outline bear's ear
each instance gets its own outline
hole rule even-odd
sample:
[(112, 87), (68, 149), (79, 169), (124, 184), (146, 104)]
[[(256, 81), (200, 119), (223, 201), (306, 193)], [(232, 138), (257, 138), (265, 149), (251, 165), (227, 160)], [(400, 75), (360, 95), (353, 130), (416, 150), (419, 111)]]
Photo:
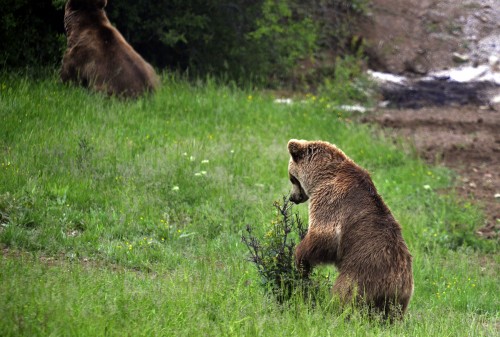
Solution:
[(107, 4), (107, 0), (69, 0), (66, 4), (66, 8), (76, 10), (80, 10), (99, 9), (103, 9), (105, 8)]
[(107, 5), (107, 0), (98, 0), (96, 4), (97, 6), (97, 8), (102, 9), (104, 9)]
[(295, 161), (296, 162), (302, 158), (304, 153), (305, 147), (304, 143), (305, 142), (294, 139), (290, 139), (288, 143), (288, 150), (294, 162)]

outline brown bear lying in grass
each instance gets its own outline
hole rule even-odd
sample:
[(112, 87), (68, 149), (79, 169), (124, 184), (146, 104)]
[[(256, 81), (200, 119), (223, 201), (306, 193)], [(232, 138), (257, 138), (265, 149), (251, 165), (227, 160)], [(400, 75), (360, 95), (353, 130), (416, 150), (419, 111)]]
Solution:
[(314, 266), (321, 263), (333, 263), (339, 269), (339, 275), (333, 287), (334, 294), (338, 296), (342, 303), (365, 303), (370, 308), (382, 313), (386, 318), (402, 317), (406, 310), (413, 292), (412, 257), (401, 234), (401, 228), (378, 193), (368, 173), (356, 164), (335, 146), (323, 141), (291, 140), (287, 143), (291, 158), (289, 164), (289, 176), (293, 186), (290, 198), (294, 203), (301, 203), (309, 200), (309, 228), (306, 235), (296, 248), (295, 256), (297, 265), (303, 274), (308, 275)]
[(146, 92), (154, 91), (159, 86), (159, 80), (153, 68), (130, 46), (117, 29), (112, 26), (106, 15), (104, 8), (107, 4), (107, 0), (70, 0), (66, 3), (64, 20), (67, 37), (67, 49), (62, 61), (61, 78), (63, 82), (74, 82), (108, 94), (126, 97), (136, 97)]

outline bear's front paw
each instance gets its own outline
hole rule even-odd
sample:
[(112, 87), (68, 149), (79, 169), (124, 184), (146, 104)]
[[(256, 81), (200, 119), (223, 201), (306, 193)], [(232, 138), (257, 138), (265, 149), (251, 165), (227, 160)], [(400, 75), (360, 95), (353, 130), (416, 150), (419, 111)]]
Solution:
[(295, 261), (296, 267), (299, 273), (302, 277), (306, 278), (309, 276), (311, 269), (310, 263), (305, 259), (303, 245), (304, 247), (304, 241), (306, 240), (302, 240), (297, 246), (295, 250)]
[(311, 268), (312, 269), (310, 265), (307, 261), (303, 260), (302, 261), (296, 260), (296, 266), (300, 276), (303, 278), (308, 278), (311, 272)]

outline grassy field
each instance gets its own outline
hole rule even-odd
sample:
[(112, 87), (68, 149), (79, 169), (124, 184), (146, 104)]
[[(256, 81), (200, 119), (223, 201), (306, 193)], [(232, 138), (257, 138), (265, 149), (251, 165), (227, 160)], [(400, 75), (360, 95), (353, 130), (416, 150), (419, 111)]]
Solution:
[[(356, 124), (332, 108), (335, 104), (308, 94), (305, 102), (291, 105), (276, 104), (268, 94), (217, 85), (212, 79), (192, 84), (165, 74), (161, 90), (154, 96), (130, 103), (106, 98), (81, 89), (63, 86), (52, 73), (41, 78), (5, 73), (0, 75), (0, 313), (0, 336), (389, 336), (491, 336), (500, 334), (500, 256), (495, 242), (476, 239), (473, 230), (484, 222), (481, 213), (471, 204), (442, 191), (452, 185), (453, 176), (443, 168), (428, 167), (402, 144), (395, 144), (370, 127)], [(288, 153), (285, 146), (290, 138), (327, 140), (340, 146), (348, 155), (371, 172), (376, 187), (403, 226), (403, 234), (414, 257), (415, 293), (405, 320), (390, 326), (366, 319), (362, 314), (341, 312), (325, 289), (314, 305), (298, 296), (281, 306), (263, 289), (255, 267), (248, 260), (248, 248), (240, 241), (247, 225), (252, 225), (257, 233), (264, 233), (275, 216), (272, 204), (291, 189), (287, 174)], [(333, 267), (322, 267), (321, 274), (336, 277)], [(294, 208), (307, 220), (307, 205)]]

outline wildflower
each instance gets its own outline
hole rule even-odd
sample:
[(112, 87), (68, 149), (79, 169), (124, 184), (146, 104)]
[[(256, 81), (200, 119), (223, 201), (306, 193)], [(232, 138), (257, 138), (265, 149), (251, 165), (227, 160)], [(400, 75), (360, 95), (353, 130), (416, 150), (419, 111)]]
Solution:
[(203, 164), (208, 164), (209, 162), (209, 160), (207, 159), (205, 159), (200, 162)]
[(195, 161), (195, 157), (194, 156), (190, 156), (189, 160), (191, 161)]
[(431, 188), (431, 186), (429, 185), (423, 185), (423, 188), (426, 190), (430, 190)]
[(193, 175), (197, 176), (201, 176), (201, 173), (199, 172), (197, 172)]
[(178, 191), (179, 190), (179, 186), (173, 186), (172, 189), (172, 191)]
[(251, 101), (253, 99), (252, 95), (250, 95), (247, 97), (248, 101)]

